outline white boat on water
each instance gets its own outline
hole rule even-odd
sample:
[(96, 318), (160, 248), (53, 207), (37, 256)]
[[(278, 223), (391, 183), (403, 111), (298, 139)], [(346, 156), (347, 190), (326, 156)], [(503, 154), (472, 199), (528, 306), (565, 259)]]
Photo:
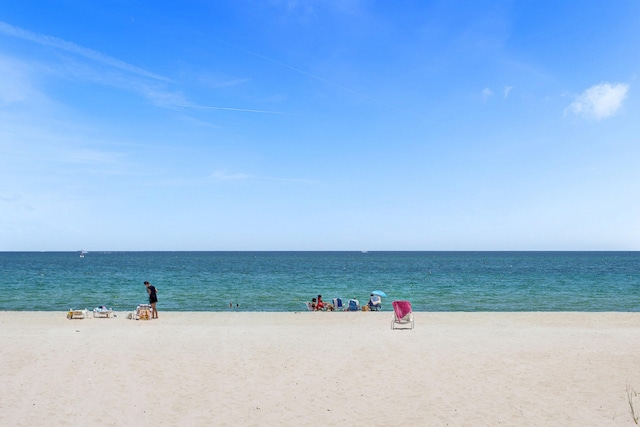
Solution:
[(81, 250), (80, 253), (80, 258), (84, 258), (86, 253), (88, 252), (84, 250)]

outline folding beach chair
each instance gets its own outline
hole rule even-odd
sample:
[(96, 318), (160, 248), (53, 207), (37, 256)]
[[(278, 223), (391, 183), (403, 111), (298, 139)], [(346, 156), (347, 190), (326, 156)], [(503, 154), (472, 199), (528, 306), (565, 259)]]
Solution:
[(343, 300), (340, 298), (335, 298), (331, 301), (333, 302), (333, 306), (335, 310), (344, 310), (345, 307), (344, 306)]
[(87, 309), (79, 310), (69, 309), (67, 316), (68, 319), (84, 319), (88, 317), (88, 311)]
[(132, 319), (137, 320), (150, 320), (152, 317), (152, 307), (148, 304), (141, 304), (137, 306), (136, 310), (133, 314)]
[(371, 311), (377, 311), (381, 310), (381, 307), (382, 301), (380, 296), (371, 294), (370, 301), (369, 300), (368, 307), (369, 305)]
[(105, 306), (102, 306), (94, 308), (93, 313), (93, 317), (96, 318), (102, 317), (109, 318), (113, 316), (113, 310)]
[(394, 329), (399, 325), (409, 325), (412, 330), (414, 326), (414, 322), (411, 304), (409, 301), (404, 300), (392, 301), (392, 305), (394, 312), (394, 317), (391, 323), (392, 330)]
[(350, 299), (348, 302), (348, 307), (347, 305), (346, 311), (359, 311), (360, 309), (360, 305), (358, 300), (356, 299)]

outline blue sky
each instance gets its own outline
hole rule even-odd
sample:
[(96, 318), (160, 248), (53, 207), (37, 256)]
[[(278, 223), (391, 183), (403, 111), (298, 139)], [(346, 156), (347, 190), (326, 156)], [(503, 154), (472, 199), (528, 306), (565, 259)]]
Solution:
[(37, 1), (4, 2), (0, 8), (0, 250), (640, 250), (640, 108), (637, 91), (640, 65), (640, 2), (636, 0), (601, 1), (292, 1)]

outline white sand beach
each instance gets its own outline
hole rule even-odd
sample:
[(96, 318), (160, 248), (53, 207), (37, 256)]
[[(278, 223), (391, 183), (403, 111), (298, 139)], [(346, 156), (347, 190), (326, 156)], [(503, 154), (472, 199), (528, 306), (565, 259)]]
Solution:
[[(640, 391), (640, 313), (415, 313), (415, 330), (390, 330), (391, 312), (367, 313), (185, 313), (161, 311), (159, 320), (143, 321), (127, 320), (124, 312), (113, 318), (67, 320), (65, 312), (0, 312), (0, 364), (2, 371), (0, 394), (0, 426), (54, 425), (108, 425), (273, 426), (318, 425), (375, 426), (389, 425), (478, 426), (633, 426), (627, 387)], [(640, 413), (640, 396), (636, 397), (635, 407)]]

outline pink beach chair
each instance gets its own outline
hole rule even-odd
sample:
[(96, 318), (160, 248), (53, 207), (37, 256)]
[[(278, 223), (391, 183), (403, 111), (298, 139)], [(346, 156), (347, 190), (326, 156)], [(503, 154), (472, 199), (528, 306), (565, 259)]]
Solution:
[(405, 300), (392, 301), (392, 305), (394, 312), (394, 317), (391, 323), (392, 330), (396, 328), (396, 326), (403, 325), (409, 325), (412, 330), (414, 326), (414, 322), (411, 304), (409, 301)]

